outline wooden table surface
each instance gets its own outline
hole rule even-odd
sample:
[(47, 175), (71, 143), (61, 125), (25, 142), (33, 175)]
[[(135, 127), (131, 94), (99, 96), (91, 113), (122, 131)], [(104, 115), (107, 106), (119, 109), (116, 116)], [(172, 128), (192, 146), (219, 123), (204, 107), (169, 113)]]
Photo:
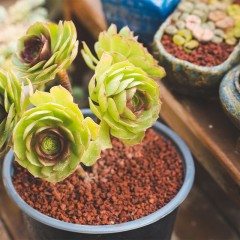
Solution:
[(171, 93), (161, 82), (160, 86), (162, 97), (163, 106), (161, 112), (161, 116), (168, 125), (181, 137), (182, 137), (189, 147), (197, 161), (198, 161), (226, 193), (230, 195), (234, 201), (240, 205), (240, 154), (236, 149), (237, 140), (240, 136), (240, 132), (225, 115), (218, 100), (212, 100), (192, 98)]

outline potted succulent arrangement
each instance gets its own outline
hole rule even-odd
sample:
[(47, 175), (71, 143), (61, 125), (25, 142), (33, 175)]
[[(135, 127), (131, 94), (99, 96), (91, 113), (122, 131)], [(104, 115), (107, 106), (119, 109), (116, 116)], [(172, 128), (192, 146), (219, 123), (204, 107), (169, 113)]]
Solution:
[(217, 93), (221, 79), (230, 69), (240, 61), (240, 45), (239, 41), (240, 35), (240, 7), (239, 2), (230, 0), (222, 1), (207, 1), (185, 0), (180, 3), (174, 12), (164, 23), (157, 32), (154, 38), (154, 49), (156, 56), (159, 60), (160, 64), (165, 68), (168, 73), (166, 84), (167, 82), (172, 89), (184, 94), (193, 95), (212, 96)]
[[(95, 44), (96, 58), (84, 42), (82, 53), (87, 64), (95, 71), (89, 83), (89, 102), (91, 110), (80, 110), (73, 101), (70, 83), (65, 69), (72, 63), (77, 53), (78, 45), (75, 28), (71, 20), (58, 23), (35, 23), (19, 41), (18, 50), (13, 59), (16, 77), (13, 73), (4, 73), (0, 74), (1, 112), (1, 151), (3, 156), (10, 147), (12, 148), (4, 159), (3, 178), (8, 194), (23, 212), (24, 220), (33, 239), (147, 239), (169, 239), (178, 207), (190, 191), (194, 176), (194, 167), (191, 155), (187, 147), (178, 136), (161, 123), (154, 123), (158, 117), (161, 105), (159, 87), (154, 79), (163, 77), (165, 72), (126, 26), (118, 32), (114, 25), (99, 35), (99, 41)], [(45, 83), (57, 77), (61, 85), (52, 87), (49, 92), (43, 91)], [(29, 95), (23, 93), (24, 84), (28, 85)]]

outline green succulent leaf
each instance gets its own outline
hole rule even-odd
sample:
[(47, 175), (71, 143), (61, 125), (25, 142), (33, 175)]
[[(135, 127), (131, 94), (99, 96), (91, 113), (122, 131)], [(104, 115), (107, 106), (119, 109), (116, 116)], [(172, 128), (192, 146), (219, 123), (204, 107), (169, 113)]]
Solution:
[(13, 57), (13, 63), (16, 69), (19, 76), (23, 81), (27, 78), (34, 84), (42, 84), (47, 82), (55, 78), (56, 74), (62, 70), (67, 68), (72, 62), (75, 58), (77, 54), (78, 50), (78, 46), (77, 35), (75, 27), (72, 21), (60, 21), (58, 25), (53, 23), (44, 23), (38, 22), (32, 25), (27, 31), (26, 35), (19, 39), (18, 44), (18, 48), (16, 53)]
[[(100, 125), (99, 140), (103, 149), (111, 147), (111, 135), (119, 139), (126, 144), (131, 145), (139, 143), (143, 139), (145, 131), (157, 120), (161, 105), (159, 88), (156, 82), (152, 79), (141, 69), (133, 65), (130, 61), (126, 60), (121, 62), (115, 63), (111, 54), (105, 52), (96, 67), (95, 74), (91, 80), (90, 87), (90, 107), (92, 111), (101, 121)], [(114, 33), (114, 28), (110, 30)]]
[(100, 124), (99, 139), (99, 141), (101, 145), (103, 150), (106, 149), (111, 148), (112, 146), (110, 136), (110, 130), (109, 125), (105, 122), (107, 121), (102, 120)]
[(0, 157), (4, 156), (10, 147), (12, 132), (15, 125), (16, 125), (28, 104), (25, 103), (28, 102), (28, 98), (26, 98), (24, 91), (16, 77), (12, 72), (5, 72), (0, 69)]
[(71, 94), (64, 88), (60, 86), (56, 86), (51, 88), (49, 93), (45, 92), (37, 91), (30, 97), (30, 101), (35, 107), (25, 112), (20, 120), (14, 128), (13, 139), (13, 147), (16, 161), (36, 177), (40, 177), (50, 182), (57, 182), (63, 180), (76, 170), (80, 162), (89, 166), (95, 162), (100, 156), (101, 150), (101, 146), (99, 143), (99, 126), (89, 118), (84, 118), (81, 112), (77, 106), (73, 101)]
[[(166, 75), (165, 71), (157, 62), (143, 45), (137, 41), (137, 39), (127, 26), (121, 29), (118, 34), (117, 30), (116, 25), (112, 24), (107, 31), (101, 32), (98, 39), (98, 42), (95, 43), (95, 51), (98, 59), (92, 54), (90, 50), (84, 42), (81, 52), (86, 63), (91, 69), (94, 69), (101, 57), (105, 52), (109, 53), (112, 57), (112, 61), (115, 63), (127, 60), (135, 66), (140, 68), (146, 72), (149, 77), (154, 78), (162, 78)], [(106, 56), (104, 59), (107, 61)]]
[(101, 147), (99, 143), (95, 141), (91, 141), (89, 144), (88, 148), (84, 153), (82, 157), (82, 163), (87, 166), (92, 166), (96, 161), (96, 160), (100, 158)]

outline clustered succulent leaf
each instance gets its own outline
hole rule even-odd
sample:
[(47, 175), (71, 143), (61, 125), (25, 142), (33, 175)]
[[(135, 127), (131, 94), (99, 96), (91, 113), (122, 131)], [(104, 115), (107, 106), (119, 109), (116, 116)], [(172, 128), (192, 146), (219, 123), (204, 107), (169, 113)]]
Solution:
[(19, 76), (30, 79), (33, 84), (41, 84), (49, 81), (55, 78), (56, 74), (65, 69), (72, 63), (75, 58), (77, 54), (78, 48), (78, 44), (76, 30), (74, 24), (70, 21), (60, 21), (58, 25), (54, 23), (44, 23), (38, 22), (31, 26), (27, 31), (26, 35), (19, 39), (18, 44), (18, 49), (16, 53), (13, 58), (13, 63), (18, 72)]
[(92, 165), (100, 156), (101, 149), (98, 140), (99, 126), (90, 118), (84, 118), (78, 107), (73, 101), (71, 94), (61, 86), (56, 86), (50, 89), (50, 93), (37, 91), (30, 97), (30, 101), (35, 107), (25, 112), (21, 119), (16, 126), (14, 130), (13, 137), (15, 159), (21, 165), (29, 170), (35, 177), (39, 177), (51, 182), (57, 182), (63, 180), (78, 168), (80, 162), (88, 166)]
[(90, 107), (92, 111), (101, 121), (100, 126), (100, 139), (103, 148), (107, 148), (111, 147), (110, 134), (128, 145), (138, 144), (143, 139), (146, 129), (152, 126), (158, 117), (160, 109), (160, 96), (158, 84), (148, 76), (146, 72), (136, 66), (127, 60), (115, 63), (112, 55), (108, 53), (104, 53), (96, 67), (95, 74), (89, 83)]
[(13, 129), (18, 121), (25, 106), (24, 92), (21, 86), (16, 78), (13, 73), (8, 73), (0, 70), (0, 158), (9, 150), (9, 146)]
[(83, 50), (81, 51), (86, 63), (91, 69), (95, 69), (95, 66), (105, 51), (112, 55), (114, 62), (118, 62), (127, 60), (135, 66), (141, 68), (151, 77), (158, 78), (162, 78), (165, 76), (165, 72), (163, 68), (159, 66), (157, 62), (142, 44), (138, 42), (136, 36), (135, 38), (133, 34), (127, 26), (123, 28), (117, 33), (116, 25), (112, 24), (107, 31), (100, 33), (99, 37), (98, 42), (95, 43), (95, 51), (97, 55), (98, 59), (94, 57), (87, 45), (83, 42)]

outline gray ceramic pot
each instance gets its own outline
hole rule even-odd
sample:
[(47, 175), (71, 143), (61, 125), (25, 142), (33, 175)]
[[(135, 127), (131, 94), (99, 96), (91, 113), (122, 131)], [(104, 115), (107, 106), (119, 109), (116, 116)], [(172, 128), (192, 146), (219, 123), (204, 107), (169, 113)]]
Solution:
[(234, 66), (238, 64), (240, 60), (240, 42), (234, 49), (234, 50), (226, 61), (219, 65), (211, 67), (205, 67), (194, 64), (184, 60), (180, 60), (167, 52), (161, 43), (162, 36), (166, 27), (171, 22), (171, 15), (161, 26), (157, 32), (154, 37), (154, 41), (153, 48), (154, 54), (160, 65), (164, 67), (167, 73), (166, 83), (174, 90), (180, 93), (188, 95), (211, 96), (217, 95), (218, 90), (220, 82), (225, 74)]
[[(31, 207), (19, 196), (14, 187), (12, 182), (13, 168), (12, 164), (14, 160), (13, 151), (9, 152), (4, 161), (3, 170), (3, 178), (4, 184), (8, 193), (11, 198), (18, 206), (22, 210), (25, 223), (31, 235), (34, 240), (99, 240), (155, 240), (159, 239), (164, 240), (170, 239), (177, 211), (178, 207), (182, 203), (189, 193), (193, 183), (194, 177), (194, 163), (190, 152), (185, 144), (174, 132), (164, 125), (158, 122), (154, 126), (155, 131), (162, 135), (166, 139), (170, 140), (183, 159), (184, 175), (184, 181), (182, 187), (174, 198), (165, 206), (153, 213), (143, 218), (125, 223), (119, 224), (98, 226), (73, 224), (54, 219), (39, 212)], [(82, 113), (86, 116), (93, 116), (90, 110), (83, 110)]]
[(219, 92), (220, 98), (223, 108), (232, 121), (234, 122), (236, 126), (240, 129), (240, 65), (239, 65), (226, 74), (221, 83), (220, 86)]

